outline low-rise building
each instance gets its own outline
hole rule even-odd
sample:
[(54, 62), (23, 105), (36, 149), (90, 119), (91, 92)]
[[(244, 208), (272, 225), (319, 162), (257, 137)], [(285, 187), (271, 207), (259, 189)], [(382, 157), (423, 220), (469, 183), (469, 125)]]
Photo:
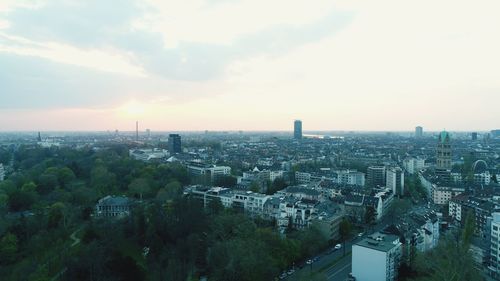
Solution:
[(109, 195), (99, 200), (96, 206), (95, 213), (96, 217), (106, 217), (121, 218), (130, 215), (131, 207), (133, 202), (128, 198), (124, 196), (109, 196)]
[(222, 166), (210, 165), (199, 163), (192, 162), (187, 165), (188, 173), (193, 176), (196, 177), (204, 177), (211, 182), (213, 182), (218, 178), (222, 176), (226, 176), (231, 174), (231, 168), (227, 166)]
[(133, 149), (129, 150), (129, 155), (130, 157), (140, 161), (147, 162), (155, 161), (159, 161), (168, 159), (169, 153), (167, 150), (159, 149), (151, 148), (153, 149)]
[(398, 237), (399, 236), (379, 233), (375, 233), (354, 244), (352, 247), (352, 274), (356, 279), (358, 281), (393, 281), (397, 280), (399, 267), (402, 255), (402, 245)]

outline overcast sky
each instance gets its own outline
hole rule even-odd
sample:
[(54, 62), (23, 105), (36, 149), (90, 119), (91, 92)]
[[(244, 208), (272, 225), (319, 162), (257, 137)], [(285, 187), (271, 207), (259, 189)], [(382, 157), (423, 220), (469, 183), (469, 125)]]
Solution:
[(489, 130), (500, 126), (500, 1), (496, 0), (386, 0), (346, 1), (316, 0), (147, 0), (143, 1), (71, 0), (50, 0), (40, 1), (0, 0), (0, 130), (133, 130), (137, 118), (144, 129), (163, 130), (291, 130), (294, 119), (302, 119), (304, 130), (411, 130), (419, 124), (427, 130)]

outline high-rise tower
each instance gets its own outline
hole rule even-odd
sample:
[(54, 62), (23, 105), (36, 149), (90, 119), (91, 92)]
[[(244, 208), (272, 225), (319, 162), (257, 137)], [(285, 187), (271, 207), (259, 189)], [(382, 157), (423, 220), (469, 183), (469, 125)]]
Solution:
[(297, 139), (301, 139), (302, 137), (302, 121), (300, 120), (295, 120), (294, 123), (294, 138)]
[(443, 181), (448, 181), (450, 178), (450, 174), (452, 166), (452, 155), (451, 138), (449, 132), (443, 131), (439, 134), (437, 147), (436, 168), (436, 173), (439, 178)]
[(181, 140), (181, 136), (177, 134), (171, 134), (169, 135), (168, 144), (168, 149), (171, 154), (180, 153), (182, 152)]
[(421, 126), (417, 126), (415, 129), (415, 137), (417, 138), (421, 138), (423, 135), (423, 128)]

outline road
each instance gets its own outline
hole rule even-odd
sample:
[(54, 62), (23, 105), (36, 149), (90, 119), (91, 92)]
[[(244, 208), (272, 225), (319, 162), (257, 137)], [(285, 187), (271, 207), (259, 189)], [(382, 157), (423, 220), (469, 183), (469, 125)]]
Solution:
[[(311, 265), (305, 265), (302, 269), (298, 269), (296, 273), (285, 279), (292, 281), (300, 281), (298, 276), (305, 276), (312, 272), (313, 273), (321, 273), (325, 275), (328, 281), (345, 281), (352, 269), (352, 261), (351, 259), (352, 245), (362, 239), (368, 234), (371, 234), (382, 230), (395, 221), (401, 220), (403, 218), (388, 218), (387, 216), (366, 231), (363, 237), (355, 237), (345, 243), (345, 251), (346, 255), (344, 257), (344, 249), (338, 250), (331, 253), (325, 252), (318, 255), (319, 259)], [(428, 211), (426, 204), (413, 205), (411, 212), (420, 213)]]
[[(351, 271), (351, 257), (352, 245), (365, 237), (366, 233), (363, 237), (355, 237), (345, 243), (345, 257), (344, 254), (344, 249), (337, 250), (331, 253), (325, 252), (319, 255), (318, 254), (319, 260), (315, 262), (311, 265), (307, 265), (300, 269), (293, 275), (287, 278), (287, 280), (294, 281), (300, 281), (297, 276), (304, 275), (304, 273), (317, 272), (321, 272), (326, 276), (328, 281), (345, 281)], [(390, 224), (390, 219), (385, 218), (366, 232), (368, 234), (373, 233), (381, 230)]]

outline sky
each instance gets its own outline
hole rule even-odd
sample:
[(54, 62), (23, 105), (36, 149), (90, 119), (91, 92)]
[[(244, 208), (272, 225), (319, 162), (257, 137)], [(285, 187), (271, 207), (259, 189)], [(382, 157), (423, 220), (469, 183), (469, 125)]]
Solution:
[(365, 130), (376, 131), (399, 130), (409, 131), (420, 124), (426, 130), (488, 130), (500, 127), (500, 0), (339, 0), (122, 0), (118, 1), (98, 0), (0, 0), (0, 131), (95, 130), (133, 130), (138, 119), (142, 128), (156, 131), (215, 130), (292, 130), (294, 119), (302, 119), (304, 130)]

